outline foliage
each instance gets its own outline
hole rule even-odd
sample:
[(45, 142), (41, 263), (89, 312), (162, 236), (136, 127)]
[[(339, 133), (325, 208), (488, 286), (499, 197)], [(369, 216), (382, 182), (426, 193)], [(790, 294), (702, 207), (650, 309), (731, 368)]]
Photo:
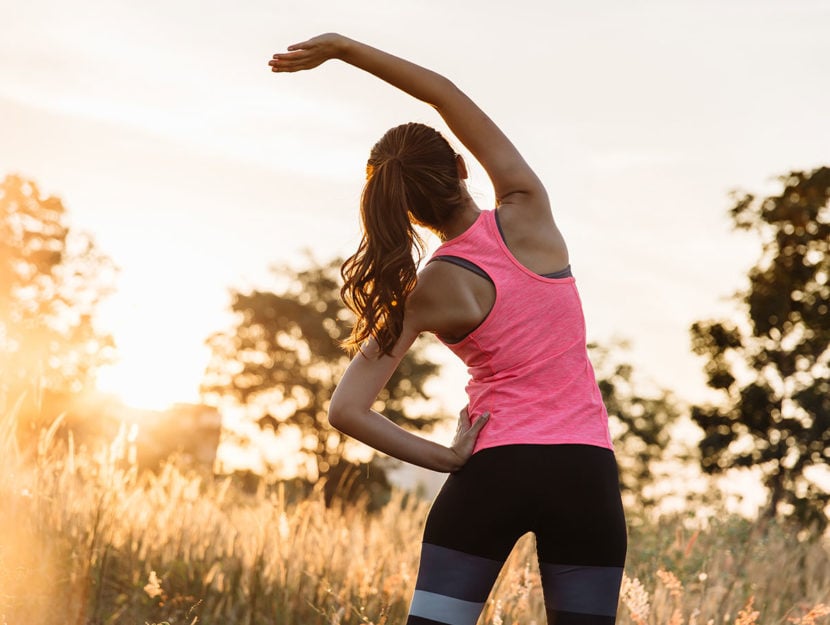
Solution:
[[(231, 331), (215, 333), (207, 341), (213, 353), (201, 391), (210, 402), (228, 399), (247, 407), (261, 428), (273, 428), (277, 433), (294, 426), (301, 432), (302, 450), (313, 463), (314, 469), (306, 474), (310, 480), (341, 472), (348, 440), (327, 424), (327, 413), (330, 396), (350, 359), (339, 343), (348, 336), (352, 318), (340, 299), (340, 258), (324, 264), (313, 263), (308, 268), (298, 271), (283, 269), (275, 271), (280, 287), (275, 291), (232, 292), (232, 309), (238, 320)], [(443, 415), (413, 416), (412, 406), (418, 400), (429, 400), (423, 385), (438, 372), (438, 366), (424, 357), (422, 348), (415, 347), (405, 357), (377, 400), (385, 416), (398, 425), (418, 430), (433, 426)]]
[(115, 268), (110, 259), (101, 253), (88, 235), (73, 233), (67, 223), (66, 210), (60, 199), (53, 196), (43, 197), (36, 183), (15, 175), (8, 175), (0, 184), (0, 371), (8, 392), (15, 397), (28, 388), (29, 404), (21, 409), (27, 422), (37, 413), (33, 399), (41, 394), (30, 388), (32, 380), (37, 380), (42, 387), (59, 393), (76, 392), (91, 386), (96, 368), (111, 360), (113, 343), (111, 336), (95, 329), (93, 321), (96, 307), (103, 297), (111, 293)]
[(643, 392), (645, 383), (637, 378), (633, 365), (625, 361), (623, 355), (629, 346), (624, 341), (614, 341), (606, 345), (589, 344), (591, 359), (596, 369), (597, 381), (609, 415), (620, 472), (620, 484), (627, 500), (635, 502), (638, 508), (651, 507), (657, 503), (648, 493), (648, 486), (654, 484), (659, 477), (655, 467), (671, 454), (671, 459), (677, 462), (690, 462), (690, 455), (668, 450), (672, 439), (672, 427), (677, 423), (682, 411), (678, 401), (671, 393), (663, 389), (654, 389), (651, 393)]
[(743, 316), (740, 320), (708, 320), (696, 322), (691, 328), (693, 352), (706, 358), (705, 368), (709, 386), (722, 393), (723, 405), (694, 406), (692, 416), (706, 433), (700, 444), (703, 470), (714, 474), (735, 467), (760, 467), (770, 494), (767, 514), (784, 513), (798, 519), (804, 525), (817, 524), (821, 529), (828, 523), (824, 510), (830, 500), (830, 494), (805, 475), (810, 466), (830, 466), (830, 265), (830, 168), (825, 167), (809, 172), (793, 172), (780, 178), (783, 187), (780, 194), (758, 199), (750, 194), (737, 195), (731, 214), (735, 228), (757, 232), (763, 241), (762, 255), (749, 273), (749, 287), (735, 296)]

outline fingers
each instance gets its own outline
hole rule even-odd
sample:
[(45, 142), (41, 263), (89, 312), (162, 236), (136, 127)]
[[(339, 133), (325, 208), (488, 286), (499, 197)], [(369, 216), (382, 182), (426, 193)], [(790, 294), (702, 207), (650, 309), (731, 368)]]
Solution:
[(294, 60), (308, 56), (309, 52), (303, 49), (281, 53), (275, 53), (272, 57), (274, 61), (289, 61)]
[(309, 55), (306, 51), (297, 51), (299, 52), (287, 53), (280, 53), (274, 54), (271, 61), (269, 61), (269, 65), (282, 65), (294, 63), (301, 61)]
[(291, 72), (303, 69), (308, 66), (307, 59), (301, 56), (291, 56), (282, 54), (274, 55), (274, 59), (268, 62), (273, 72)]
[(302, 68), (298, 64), (294, 63), (276, 62), (270, 62), (272, 72), (293, 72), (297, 71)]
[(464, 430), (468, 429), (470, 426), (470, 419), (467, 405), (459, 413), (459, 429)]
[(280, 53), (274, 54), (272, 60), (268, 62), (273, 72), (294, 72), (302, 70), (315, 68), (325, 61), (325, 57), (307, 50), (299, 50), (292, 52)]
[(475, 423), (470, 426), (470, 420), (467, 406), (460, 412), (459, 421), (459, 427), (452, 444), (451, 449), (460, 460), (462, 465), (466, 462), (473, 452), (479, 433), (485, 426), (489, 420), (490, 412), (485, 412), (476, 419)]
[(491, 414), (485, 411), (472, 425), (467, 406), (460, 411), (459, 416), (458, 431), (463, 435), (471, 435), (475, 437), (487, 423)]
[(476, 435), (481, 431), (488, 421), (490, 416), (490, 412), (485, 412), (477, 419), (470, 429), (470, 432)]
[(290, 45), (286, 48), (289, 51), (293, 51), (306, 48), (309, 47), (310, 41), (311, 40), (308, 40), (303, 42), (297, 43)]

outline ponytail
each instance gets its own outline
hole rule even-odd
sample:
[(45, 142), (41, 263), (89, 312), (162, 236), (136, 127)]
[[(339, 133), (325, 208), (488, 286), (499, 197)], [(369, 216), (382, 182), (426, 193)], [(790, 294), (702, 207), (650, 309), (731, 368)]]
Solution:
[(364, 227), (364, 232), (357, 252), (345, 261), (341, 269), (344, 280), (341, 295), (347, 307), (357, 315), (357, 320), (348, 339), (343, 343), (347, 349), (355, 352), (370, 336), (377, 341), (383, 354), (389, 354), (402, 331), (406, 298), (415, 286), (417, 278), (417, 266), (424, 254), (424, 243), (410, 221), (402, 166), (398, 159), (392, 159), (367, 168), (369, 177), (361, 198), (361, 215)]
[(410, 123), (389, 130), (373, 148), (367, 166), (367, 181), (361, 197), (361, 214), (364, 232), (357, 252), (346, 260), (341, 268), (344, 284), (340, 292), (344, 303), (357, 317), (350, 336), (342, 344), (353, 353), (369, 338), (376, 339), (382, 354), (390, 354), (402, 331), (406, 299), (415, 287), (417, 280), (417, 268), (425, 252), (424, 243), (413, 224), (439, 229), (460, 209), (464, 201), (463, 185), (458, 176), (455, 153), (446, 140), (435, 130), (422, 124)]

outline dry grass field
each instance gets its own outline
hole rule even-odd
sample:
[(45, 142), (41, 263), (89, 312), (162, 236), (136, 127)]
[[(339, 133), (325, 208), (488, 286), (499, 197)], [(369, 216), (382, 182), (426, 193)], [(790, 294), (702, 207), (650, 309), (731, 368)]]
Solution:
[[(247, 625), (402, 624), (416, 576), (419, 534), (429, 504), (400, 492), (378, 513), (367, 514), (360, 504), (328, 508), (317, 494), (294, 501), (279, 487), (261, 489), (257, 495), (245, 494), (230, 480), (202, 477), (169, 465), (158, 475), (138, 475), (125, 436), (99, 451), (75, 449), (71, 440), (56, 442), (50, 431), (43, 432), (37, 457), (22, 458), (11, 435), (13, 410), (0, 416), (0, 625), (197, 624)], [(830, 560), (827, 543), (799, 541), (793, 531), (776, 523), (753, 523), (731, 517), (713, 521), (705, 528), (692, 529), (682, 517), (631, 524), (628, 562), (618, 623), (683, 625), (830, 622)], [(496, 625), (541, 625), (545, 623), (532, 537), (526, 535), (512, 553), (479, 622)]]

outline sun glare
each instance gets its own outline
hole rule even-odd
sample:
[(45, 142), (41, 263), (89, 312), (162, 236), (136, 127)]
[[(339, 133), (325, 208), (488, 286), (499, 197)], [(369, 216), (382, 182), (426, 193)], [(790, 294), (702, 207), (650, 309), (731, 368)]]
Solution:
[(138, 354), (122, 354), (122, 360), (114, 365), (100, 368), (98, 375), (98, 390), (116, 395), (127, 405), (134, 408), (153, 410), (163, 410), (177, 403), (199, 403), (198, 392), (199, 379), (187, 374), (192, 371), (201, 372), (200, 365), (191, 362), (183, 363), (175, 363), (159, 361), (157, 356)]
[(164, 378), (159, 376), (157, 371), (149, 371), (143, 363), (137, 362), (124, 362), (103, 368), (98, 373), (98, 389), (106, 393), (110, 393), (119, 397), (124, 403), (133, 408), (141, 408), (149, 410), (163, 410), (177, 402), (194, 401), (193, 397), (182, 397), (181, 381), (171, 378)]
[[(129, 406), (140, 409), (163, 410), (175, 403), (200, 403), (199, 388), (209, 357), (209, 350), (203, 342), (212, 327), (221, 327), (221, 319), (214, 319), (205, 311), (195, 321), (183, 306), (167, 307), (161, 303), (181, 296), (177, 283), (160, 284), (151, 277), (146, 280), (137, 280), (131, 275), (127, 275), (125, 290), (132, 288), (136, 294), (120, 293), (101, 304), (99, 317), (100, 328), (112, 334), (116, 347), (116, 362), (98, 369), (97, 386), (100, 391), (118, 396)], [(159, 261), (156, 275), (169, 270)], [(144, 265), (153, 268), (149, 260)]]

